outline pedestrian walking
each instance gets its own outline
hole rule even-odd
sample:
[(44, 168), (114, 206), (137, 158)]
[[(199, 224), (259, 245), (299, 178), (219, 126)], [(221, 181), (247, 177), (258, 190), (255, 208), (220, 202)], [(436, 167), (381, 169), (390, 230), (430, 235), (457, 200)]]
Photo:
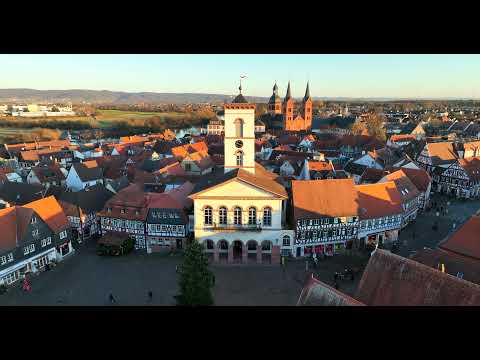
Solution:
[(150, 291), (148, 291), (148, 301), (151, 302), (152, 302), (153, 298), (153, 293), (150, 289)]
[(339, 290), (339, 285), (337, 281), (335, 281), (335, 285), (334, 286), (336, 290)]
[(337, 282), (338, 278), (338, 274), (336, 271), (334, 274), (334, 278), (335, 284)]
[(116, 303), (116, 299), (114, 297), (112, 293), (110, 293), (109, 296), (109, 300), (111, 304), (112, 304)]

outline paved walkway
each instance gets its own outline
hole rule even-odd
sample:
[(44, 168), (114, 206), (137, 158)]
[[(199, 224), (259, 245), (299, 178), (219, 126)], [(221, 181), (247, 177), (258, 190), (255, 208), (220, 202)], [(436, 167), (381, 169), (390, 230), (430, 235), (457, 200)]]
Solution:
[[(405, 229), (400, 232), (399, 239), (401, 245), (399, 253), (401, 255), (407, 257), (415, 251), (423, 249), (425, 247), (432, 248), (436, 248), (443, 239), (457, 229), (464, 222), (480, 209), (480, 200), (457, 200), (438, 195), (432, 198), (433, 201), (437, 202), (438, 206), (448, 209), (448, 213), (440, 213), (438, 217), (436, 208), (419, 215), (414, 223), (409, 224)], [(438, 229), (433, 231), (432, 227), (436, 222), (438, 225)], [(453, 226), (454, 222), (456, 225), (455, 229)], [(450, 205), (446, 204), (450, 201)]]

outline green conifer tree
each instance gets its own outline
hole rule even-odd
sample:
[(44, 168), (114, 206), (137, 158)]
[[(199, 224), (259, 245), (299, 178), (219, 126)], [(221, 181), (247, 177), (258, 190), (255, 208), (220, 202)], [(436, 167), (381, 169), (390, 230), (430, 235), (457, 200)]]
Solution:
[(202, 245), (195, 240), (186, 247), (184, 258), (184, 261), (180, 268), (180, 278), (179, 282), (180, 290), (180, 294), (176, 297), (177, 301), (177, 305), (190, 306), (207, 306), (213, 304), (212, 288), (214, 284), (214, 276), (208, 267), (208, 260), (205, 254), (204, 254)]

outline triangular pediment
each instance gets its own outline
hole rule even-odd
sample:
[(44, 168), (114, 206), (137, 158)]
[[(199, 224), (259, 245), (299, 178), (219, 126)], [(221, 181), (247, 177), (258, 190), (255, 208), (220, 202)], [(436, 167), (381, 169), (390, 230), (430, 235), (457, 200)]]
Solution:
[(246, 198), (252, 197), (257, 198), (278, 198), (279, 196), (273, 193), (252, 184), (246, 182), (238, 178), (234, 178), (223, 183), (219, 184), (195, 194), (195, 198), (221, 197), (228, 198), (230, 197), (235, 198), (243, 197)]

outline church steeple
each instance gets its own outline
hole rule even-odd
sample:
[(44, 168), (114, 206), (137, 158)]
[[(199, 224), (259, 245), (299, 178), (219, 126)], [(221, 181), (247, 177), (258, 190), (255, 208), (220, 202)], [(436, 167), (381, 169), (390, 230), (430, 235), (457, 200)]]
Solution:
[(305, 102), (309, 99), (311, 98), (310, 93), (309, 86), (309, 82), (307, 82), (307, 85), (305, 95), (303, 101)]
[(271, 115), (280, 114), (281, 114), (281, 99), (278, 94), (278, 87), (276, 81), (273, 87), (273, 93), (269, 100), (268, 105), (268, 111)]
[(284, 101), (286, 102), (291, 99), (291, 93), (290, 84), (290, 80), (288, 83), (287, 91)]

